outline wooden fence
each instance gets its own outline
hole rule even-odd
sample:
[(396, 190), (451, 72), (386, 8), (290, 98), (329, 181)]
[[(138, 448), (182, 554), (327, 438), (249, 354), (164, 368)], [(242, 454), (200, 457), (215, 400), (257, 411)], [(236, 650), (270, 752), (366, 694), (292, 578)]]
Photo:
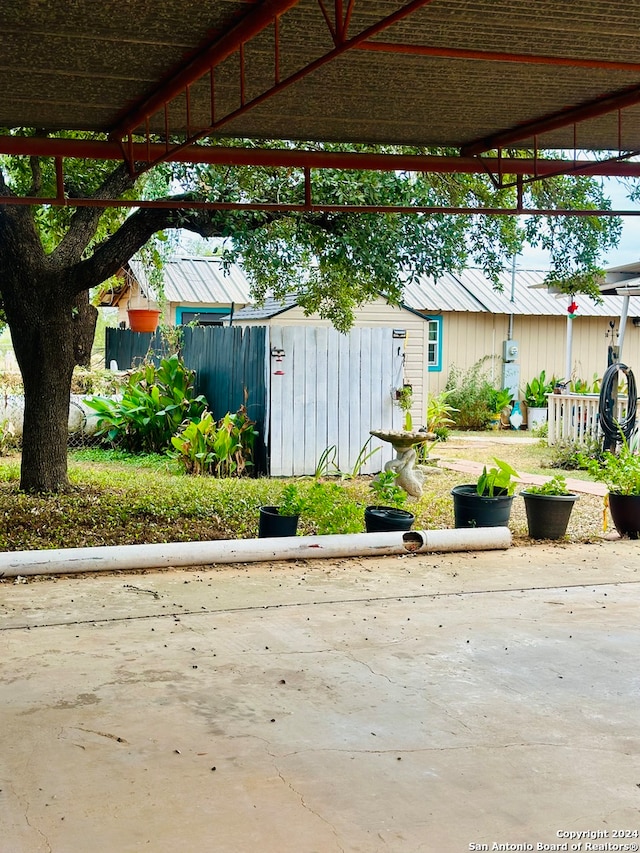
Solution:
[[(343, 471), (351, 471), (372, 429), (399, 429), (402, 424), (402, 412), (393, 402), (393, 389), (402, 385), (403, 342), (393, 339), (393, 330), (388, 328), (355, 328), (347, 336), (329, 328), (271, 326), (270, 330), (270, 371), (269, 431), (270, 473), (275, 476), (307, 475), (314, 473), (319, 459), (326, 448), (335, 447), (335, 464)], [(363, 473), (374, 473), (383, 469), (384, 463), (394, 455), (389, 444), (373, 438), (370, 447), (381, 448), (363, 468)], [(282, 361), (277, 361), (277, 351), (283, 352)]]
[[(369, 430), (400, 429), (404, 415), (394, 402), (394, 390), (403, 385), (404, 341), (393, 338), (393, 329), (380, 327), (354, 329), (346, 336), (332, 329), (305, 326), (207, 327), (183, 328), (182, 350), (185, 363), (196, 372), (196, 389), (205, 395), (216, 418), (245, 404), (249, 415), (256, 423), (265, 447), (266, 459), (261, 459), (260, 469), (276, 476), (297, 476), (313, 474), (326, 448), (335, 448), (333, 462), (342, 472), (352, 470), (364, 445), (370, 438)], [(107, 329), (106, 363), (115, 360), (120, 368), (127, 369), (151, 352), (157, 361), (163, 349), (162, 341), (150, 334)], [(376, 473), (394, 455), (390, 444), (372, 438), (370, 448), (380, 448), (362, 469), (363, 473)]]

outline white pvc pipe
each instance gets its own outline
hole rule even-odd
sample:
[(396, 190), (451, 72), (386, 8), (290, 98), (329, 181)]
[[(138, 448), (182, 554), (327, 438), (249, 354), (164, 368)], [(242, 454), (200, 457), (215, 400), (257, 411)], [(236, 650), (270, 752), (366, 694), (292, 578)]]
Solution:
[(0, 553), (0, 577), (106, 571), (120, 571), (259, 561), (393, 555), (434, 551), (442, 552), (505, 549), (511, 545), (511, 533), (507, 527), (408, 531), (234, 540), (219, 540), (200, 542), (131, 545), (7, 552)]

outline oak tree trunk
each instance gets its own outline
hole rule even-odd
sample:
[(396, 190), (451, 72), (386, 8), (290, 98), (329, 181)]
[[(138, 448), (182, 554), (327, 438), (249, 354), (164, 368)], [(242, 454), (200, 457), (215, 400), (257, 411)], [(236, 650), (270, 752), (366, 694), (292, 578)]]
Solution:
[(25, 491), (54, 492), (68, 488), (67, 457), (68, 421), (72, 374), (76, 364), (87, 363), (94, 334), (97, 311), (89, 304), (87, 294), (83, 293), (73, 301), (62, 299), (49, 301), (49, 312), (42, 310), (42, 305), (34, 306), (12, 306), (10, 325), (14, 348), (23, 379), (25, 398), (22, 459), (20, 488)]

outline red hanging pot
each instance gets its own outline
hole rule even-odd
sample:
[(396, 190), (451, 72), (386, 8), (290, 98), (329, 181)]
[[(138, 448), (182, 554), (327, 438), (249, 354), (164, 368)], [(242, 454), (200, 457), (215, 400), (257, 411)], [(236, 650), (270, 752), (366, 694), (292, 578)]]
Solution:
[(128, 309), (128, 317), (131, 330), (137, 332), (155, 332), (159, 322), (160, 311), (152, 309)]

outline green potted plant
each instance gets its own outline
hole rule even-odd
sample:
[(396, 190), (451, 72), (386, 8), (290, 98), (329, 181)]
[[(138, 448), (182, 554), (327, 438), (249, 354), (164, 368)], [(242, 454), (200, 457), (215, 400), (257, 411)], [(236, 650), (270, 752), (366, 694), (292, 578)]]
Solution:
[(608, 490), (607, 500), (613, 522), (620, 535), (625, 535), (632, 539), (640, 539), (640, 459), (636, 443), (631, 443), (624, 436), (617, 452), (604, 451), (601, 460), (582, 457), (591, 476), (597, 480), (605, 483)]
[(527, 408), (527, 425), (530, 430), (541, 426), (547, 422), (548, 414), (548, 402), (547, 395), (553, 392), (555, 383), (554, 379), (547, 380), (545, 370), (542, 370), (539, 375), (526, 384), (524, 395), (524, 402)]
[(482, 473), (475, 484), (466, 484), (455, 486), (450, 493), (453, 495), (455, 528), (506, 526), (508, 523), (518, 474), (507, 462), (494, 458), (495, 466), (488, 469), (485, 464)]
[(511, 391), (508, 389), (492, 389), (489, 396), (488, 405), (491, 413), (490, 424), (493, 429), (499, 429), (501, 424), (502, 417), (505, 410), (509, 409), (511, 400)]
[(290, 483), (285, 486), (281, 494), (280, 503), (276, 505), (264, 505), (259, 508), (259, 538), (296, 536), (299, 519), (305, 503), (296, 484)]
[(379, 502), (377, 505), (367, 506), (365, 510), (365, 526), (367, 532), (380, 532), (410, 529), (415, 519), (414, 514), (402, 508), (408, 499), (407, 492), (396, 484), (397, 472), (390, 470), (379, 473), (371, 483), (371, 488)]
[(565, 535), (573, 507), (579, 496), (568, 489), (565, 477), (561, 474), (557, 474), (550, 480), (540, 486), (530, 485), (520, 492), (524, 500), (527, 519), (529, 537), (536, 539), (560, 539)]
[(403, 427), (405, 431), (410, 432), (413, 426), (412, 422), (411, 409), (413, 401), (413, 389), (411, 384), (405, 384), (400, 388), (396, 389), (395, 396), (396, 401), (399, 407), (404, 413), (405, 417)]

